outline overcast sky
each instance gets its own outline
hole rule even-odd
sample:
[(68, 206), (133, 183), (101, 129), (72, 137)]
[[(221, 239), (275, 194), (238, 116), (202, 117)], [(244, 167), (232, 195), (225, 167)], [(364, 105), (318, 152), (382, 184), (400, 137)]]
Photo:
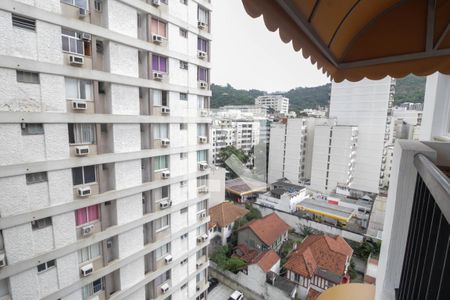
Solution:
[(278, 32), (270, 32), (265, 26), (262, 18), (253, 19), (245, 12), (241, 0), (213, 0), (212, 30), (213, 37), (212, 50), (212, 82), (223, 85), (229, 83), (234, 87), (242, 89), (258, 89), (271, 92), (278, 91), (285, 91), (300, 86), (315, 86), (327, 83), (329, 79), (319, 71), (308, 60), (304, 59), (300, 52), (295, 52), (291, 44), (285, 44), (279, 37)]

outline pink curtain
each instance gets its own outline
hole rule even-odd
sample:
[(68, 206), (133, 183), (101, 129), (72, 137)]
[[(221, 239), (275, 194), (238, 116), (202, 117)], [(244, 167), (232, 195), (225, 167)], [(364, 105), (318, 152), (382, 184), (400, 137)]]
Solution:
[(99, 216), (98, 205), (92, 205), (94, 206), (90, 206), (87, 208), (88, 214), (88, 220), (89, 222), (100, 219), (99, 218)]
[(87, 222), (87, 212), (86, 208), (82, 208), (75, 211), (76, 223), (77, 226), (84, 224)]
[(158, 21), (157, 19), (153, 19), (152, 17), (151, 22), (151, 33), (154, 34), (158, 34)]

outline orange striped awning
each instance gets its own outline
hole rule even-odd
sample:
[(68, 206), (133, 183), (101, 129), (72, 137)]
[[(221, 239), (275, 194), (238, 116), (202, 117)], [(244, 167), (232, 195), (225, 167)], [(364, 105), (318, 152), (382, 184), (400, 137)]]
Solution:
[(262, 15), (266, 26), (271, 32), (278, 29), (282, 42), (292, 42), (295, 51), (302, 50), (303, 56), (310, 59), (312, 63), (317, 63), (317, 67), (336, 81), (339, 82), (345, 79), (357, 81), (365, 77), (372, 79), (380, 79), (388, 75), (395, 77), (403, 77), (411, 73), (422, 76), (428, 75), (438, 71), (445, 74), (450, 74), (450, 0), (241, 0), (248, 14), (255, 18)]

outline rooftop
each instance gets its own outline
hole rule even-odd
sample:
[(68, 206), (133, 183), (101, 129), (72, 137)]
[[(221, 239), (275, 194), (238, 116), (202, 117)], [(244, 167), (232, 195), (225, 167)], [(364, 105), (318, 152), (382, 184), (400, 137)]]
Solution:
[(263, 271), (265, 273), (269, 272), (272, 267), (280, 260), (280, 258), (277, 253), (273, 250), (269, 250), (264, 252), (261, 252), (256, 250), (250, 249), (244, 244), (240, 244), (235, 248), (234, 255), (245, 261), (248, 264), (257, 264)]
[(309, 235), (298, 248), (288, 256), (288, 260), (284, 266), (285, 268), (308, 278), (312, 278), (315, 273), (335, 283), (339, 283), (341, 278), (344, 274), (347, 257), (351, 256), (353, 252), (352, 248), (347, 243), (343, 238), (339, 236), (333, 237), (325, 235)]
[(245, 178), (239, 177), (240, 178), (230, 179), (232, 180), (227, 180), (225, 184), (226, 191), (240, 196), (250, 194), (257, 192), (265, 192), (267, 189), (267, 184), (264, 182), (249, 178)]
[(215, 226), (223, 227), (227, 226), (231, 224), (238, 219), (244, 216), (249, 212), (247, 209), (237, 206), (230, 202), (224, 202), (212, 207), (209, 209), (210, 221), (208, 225), (209, 229)]
[(321, 215), (335, 219), (344, 221), (348, 222), (351, 218), (355, 212), (355, 209), (332, 204), (322, 200), (314, 200), (309, 198), (302, 201), (301, 203), (297, 204), (297, 207), (302, 210), (305, 210), (309, 212)]
[(286, 223), (275, 213), (271, 213), (263, 218), (254, 220), (253, 220), (243, 226), (238, 230), (242, 230), (248, 228), (253, 231), (258, 238), (267, 245), (271, 245), (281, 236), (290, 229), (290, 226)]

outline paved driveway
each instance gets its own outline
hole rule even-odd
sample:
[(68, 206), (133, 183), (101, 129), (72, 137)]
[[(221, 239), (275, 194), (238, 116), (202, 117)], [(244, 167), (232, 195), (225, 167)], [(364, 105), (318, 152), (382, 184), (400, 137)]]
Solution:
[(208, 294), (208, 299), (219, 300), (227, 300), (234, 290), (226, 286), (221, 283), (220, 283), (209, 293)]

